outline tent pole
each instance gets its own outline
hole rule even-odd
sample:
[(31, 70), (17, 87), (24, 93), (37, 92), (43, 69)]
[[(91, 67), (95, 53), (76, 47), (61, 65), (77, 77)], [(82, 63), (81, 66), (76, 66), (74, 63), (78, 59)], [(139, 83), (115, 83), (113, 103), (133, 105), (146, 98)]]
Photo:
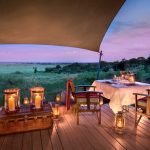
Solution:
[(97, 72), (97, 78), (95, 79), (99, 80), (99, 76), (101, 67), (101, 60), (102, 54), (103, 56), (102, 49), (99, 53), (99, 60)]

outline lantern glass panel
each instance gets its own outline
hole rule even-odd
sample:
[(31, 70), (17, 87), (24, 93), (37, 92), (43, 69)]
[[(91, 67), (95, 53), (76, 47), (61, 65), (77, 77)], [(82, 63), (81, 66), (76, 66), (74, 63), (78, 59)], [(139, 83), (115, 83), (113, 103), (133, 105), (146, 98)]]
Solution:
[(58, 94), (56, 96), (56, 101), (58, 104), (61, 100), (61, 96), (62, 95)]
[(118, 112), (115, 117), (115, 130), (119, 133), (123, 133), (125, 128), (125, 119), (122, 112)]
[(4, 107), (5, 111), (9, 113), (10, 112), (14, 112), (18, 110), (19, 110), (20, 106), (20, 89), (19, 88), (15, 88), (13, 89), (8, 89), (4, 90)]
[(34, 87), (30, 89), (30, 102), (32, 106), (34, 106), (35, 109), (41, 109), (43, 105), (44, 95), (44, 88), (42, 87)]

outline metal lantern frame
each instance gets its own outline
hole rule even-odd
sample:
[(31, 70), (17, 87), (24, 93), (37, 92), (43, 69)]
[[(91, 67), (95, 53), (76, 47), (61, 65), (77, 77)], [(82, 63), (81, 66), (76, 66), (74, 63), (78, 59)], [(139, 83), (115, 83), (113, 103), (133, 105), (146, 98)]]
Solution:
[[(30, 88), (30, 104), (32, 109), (42, 109), (43, 105), (44, 95), (45, 89), (42, 87), (32, 87), (34, 88)], [(40, 101), (38, 104), (37, 101)]]
[(6, 113), (10, 113), (18, 111), (20, 108), (20, 89), (18, 88), (13, 88), (11, 89), (6, 89), (3, 91), (4, 97), (4, 108)]
[(114, 124), (115, 128), (115, 131), (120, 134), (123, 134), (125, 129), (125, 119), (122, 111), (120, 111), (116, 114), (115, 119), (115, 126)]

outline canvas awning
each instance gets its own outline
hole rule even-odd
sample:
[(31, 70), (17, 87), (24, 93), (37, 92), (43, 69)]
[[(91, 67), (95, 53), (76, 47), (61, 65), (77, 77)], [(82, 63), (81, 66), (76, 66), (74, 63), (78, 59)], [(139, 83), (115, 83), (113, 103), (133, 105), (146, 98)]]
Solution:
[(125, 0), (0, 0), (0, 44), (44, 44), (55, 45), (68, 46), (82, 48), (91, 50), (95, 51), (99, 51), (99, 47), (105, 33), (111, 22), (121, 6)]

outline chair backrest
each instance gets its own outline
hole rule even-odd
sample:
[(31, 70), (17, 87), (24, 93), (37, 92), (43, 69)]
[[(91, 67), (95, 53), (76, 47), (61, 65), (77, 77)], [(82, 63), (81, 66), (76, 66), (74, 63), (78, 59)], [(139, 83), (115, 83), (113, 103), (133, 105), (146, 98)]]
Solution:
[(70, 80), (69, 83), (70, 89), (71, 87), (71, 92), (74, 93), (75, 93), (76, 90), (74, 84), (72, 80)]
[(147, 99), (146, 112), (146, 114), (150, 116), (150, 96), (148, 96)]
[(66, 107), (68, 111), (70, 108), (70, 102), (71, 92), (73, 96), (75, 92), (75, 87), (72, 81), (73, 80), (69, 80), (67, 81), (66, 90)]

